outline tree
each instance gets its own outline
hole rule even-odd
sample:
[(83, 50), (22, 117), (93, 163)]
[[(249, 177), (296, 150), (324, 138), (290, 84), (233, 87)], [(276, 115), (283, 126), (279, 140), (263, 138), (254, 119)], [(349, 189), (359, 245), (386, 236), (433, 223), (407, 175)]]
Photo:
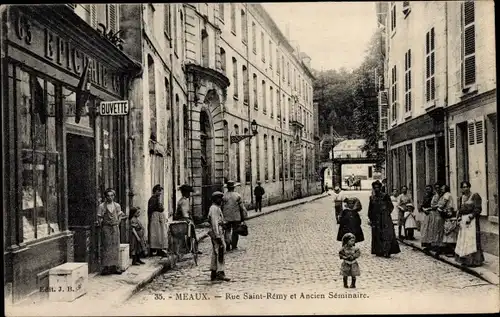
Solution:
[(366, 52), (367, 54), (362, 64), (355, 72), (353, 96), (355, 103), (353, 114), (353, 121), (357, 131), (361, 138), (365, 139), (366, 143), (363, 149), (369, 157), (377, 158), (377, 162), (376, 166), (379, 168), (385, 159), (385, 153), (384, 149), (379, 149), (378, 144), (381, 136), (379, 132), (379, 119), (375, 70), (383, 68), (383, 52), (381, 49), (381, 35), (379, 30), (373, 36)]

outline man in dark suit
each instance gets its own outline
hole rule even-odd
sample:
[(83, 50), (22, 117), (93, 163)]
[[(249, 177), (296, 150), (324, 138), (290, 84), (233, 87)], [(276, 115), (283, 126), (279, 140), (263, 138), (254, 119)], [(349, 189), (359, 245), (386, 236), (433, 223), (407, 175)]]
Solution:
[(265, 191), (263, 187), (261, 186), (261, 182), (259, 181), (258, 180), (257, 185), (254, 190), (254, 194), (256, 202), (256, 206), (255, 208), (256, 212), (262, 211), (262, 198), (265, 193)]

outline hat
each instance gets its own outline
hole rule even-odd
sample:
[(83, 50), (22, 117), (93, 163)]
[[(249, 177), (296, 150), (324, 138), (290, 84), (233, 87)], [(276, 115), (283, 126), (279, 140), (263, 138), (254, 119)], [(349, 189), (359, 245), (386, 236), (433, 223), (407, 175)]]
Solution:
[(159, 190), (163, 190), (163, 188), (160, 184), (156, 184), (153, 188), (153, 190), (152, 188), (153, 192), (155, 192)]
[(261, 182), (262, 181), (257, 181), (257, 185), (258, 183), (260, 186)]
[(404, 206), (409, 207), (410, 207), (414, 209), (415, 208), (413, 204), (412, 203), (408, 203)]
[(335, 192), (336, 191), (340, 190), (340, 186), (336, 185), (334, 188)]
[(216, 191), (212, 193), (212, 198), (218, 197), (222, 197), (224, 195), (223, 193), (219, 191)]
[(179, 189), (180, 189), (181, 192), (194, 192), (193, 188), (192, 187), (192, 186), (186, 184), (182, 184), (184, 185), (181, 185)]
[(226, 183), (226, 187), (229, 188), (234, 188), (236, 186), (234, 181), (227, 181)]

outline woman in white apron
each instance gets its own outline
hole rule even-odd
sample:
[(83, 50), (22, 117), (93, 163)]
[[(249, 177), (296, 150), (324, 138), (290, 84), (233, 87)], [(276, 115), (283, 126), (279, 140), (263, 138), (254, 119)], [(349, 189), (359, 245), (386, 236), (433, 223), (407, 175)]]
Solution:
[(484, 260), (484, 256), (481, 245), (480, 234), (480, 226), (479, 219), (482, 209), (482, 200), (479, 194), (471, 192), (470, 188), (471, 186), (469, 182), (463, 181), (461, 184), (462, 194), (459, 207), (458, 214), (459, 229), (456, 248), (455, 247), (456, 260), (465, 266), (474, 267), (483, 265)]

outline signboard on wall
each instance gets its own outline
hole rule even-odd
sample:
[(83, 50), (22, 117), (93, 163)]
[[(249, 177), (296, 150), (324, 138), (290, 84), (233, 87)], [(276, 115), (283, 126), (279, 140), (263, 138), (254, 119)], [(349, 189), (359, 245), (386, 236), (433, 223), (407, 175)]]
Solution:
[(113, 116), (128, 115), (129, 109), (129, 104), (128, 100), (123, 100), (125, 101), (105, 101), (101, 102), (98, 108), (99, 115), (104, 116)]

